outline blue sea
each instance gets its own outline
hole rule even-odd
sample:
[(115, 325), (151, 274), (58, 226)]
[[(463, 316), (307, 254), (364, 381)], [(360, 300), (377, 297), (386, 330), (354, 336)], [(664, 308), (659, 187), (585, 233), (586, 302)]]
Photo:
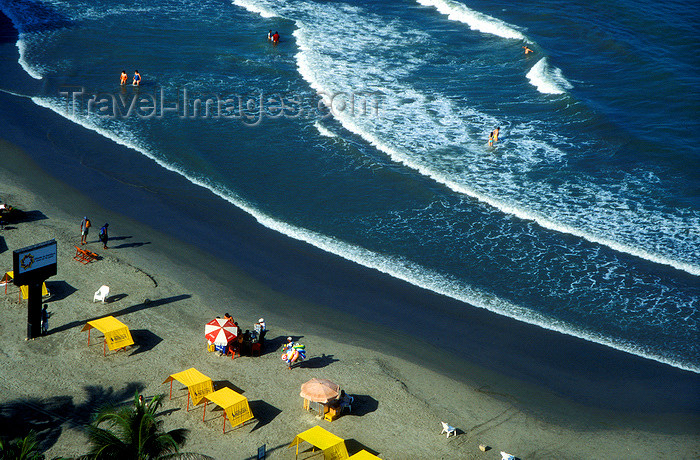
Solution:
[[(0, 90), (31, 101), (127, 147), (225, 199), (225, 205), (240, 208), (266, 227), (340, 257), (479, 308), (695, 372), (700, 371), (700, 3), (692, 1), (653, 2), (638, 0), (591, 1), (377, 0), (335, 1), (307, 0), (166, 0), (142, 2), (115, 0), (0, 0), (0, 8), (19, 32), (16, 54), (24, 72), (21, 78), (1, 79)], [(99, 171), (103, 161), (85, 150), (75, 150), (74, 156)], [(494, 146), (488, 146), (488, 134), (498, 126), (501, 134)], [(135, 69), (142, 74), (142, 86), (130, 85)], [(119, 86), (120, 71), (129, 73), (129, 86)], [(282, 37), (276, 46), (267, 40), (268, 30)], [(122, 174), (139, 175), (125, 166)]]

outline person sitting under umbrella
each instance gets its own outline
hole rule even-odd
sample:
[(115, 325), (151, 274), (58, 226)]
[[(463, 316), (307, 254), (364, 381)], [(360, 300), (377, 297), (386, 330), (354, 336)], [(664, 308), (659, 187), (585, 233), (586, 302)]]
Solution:
[(351, 410), (351, 405), (353, 401), (354, 403), (354, 398), (346, 393), (344, 390), (341, 390), (338, 400), (339, 408), (339, 412), (342, 412), (346, 407), (350, 412)]

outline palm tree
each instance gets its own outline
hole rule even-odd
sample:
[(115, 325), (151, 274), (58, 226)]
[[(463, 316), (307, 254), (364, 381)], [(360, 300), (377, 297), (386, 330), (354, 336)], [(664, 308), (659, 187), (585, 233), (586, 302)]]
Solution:
[[(92, 424), (88, 426), (88, 436), (91, 446), (91, 450), (84, 458), (92, 460), (116, 460), (120, 459), (131, 460), (151, 460), (169, 458), (209, 458), (198, 454), (179, 454), (180, 447), (185, 444), (187, 435), (189, 431), (185, 429), (177, 429), (167, 432), (163, 432), (161, 426), (163, 422), (157, 419), (157, 410), (161, 406), (164, 395), (154, 396), (150, 402), (146, 403), (136, 394), (134, 400), (134, 406), (125, 406), (120, 408), (106, 407), (97, 413)], [(101, 428), (99, 424), (107, 424), (110, 429)]]
[(0, 439), (0, 459), (5, 460), (43, 460), (44, 456), (39, 451), (39, 445), (36, 438), (36, 433), (32, 431), (26, 437), (8, 441)]

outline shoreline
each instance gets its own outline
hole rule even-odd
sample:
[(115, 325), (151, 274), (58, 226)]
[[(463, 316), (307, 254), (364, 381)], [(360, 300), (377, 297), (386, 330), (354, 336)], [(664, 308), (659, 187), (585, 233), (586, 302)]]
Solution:
[[(170, 373), (194, 366), (217, 381), (241, 389), (262, 422), (220, 434), (219, 419), (202, 422), (199, 415), (185, 413), (183, 396), (165, 403), (164, 409), (177, 411), (166, 417), (166, 427), (183, 426), (193, 431), (185, 451), (201, 452), (219, 458), (239, 458), (209, 444), (235, 440), (246, 453), (271, 438), (280, 443), (268, 458), (288, 458), (284, 445), (293, 434), (316, 424), (379, 453), (382, 458), (499, 458), (497, 450), (513, 452), (521, 458), (612, 458), (622, 445), (633, 455), (660, 457), (672, 454), (691, 459), (700, 451), (695, 430), (698, 426), (688, 414), (630, 413), (586, 407), (565, 400), (541, 388), (514, 380), (509, 383), (519, 391), (507, 393), (497, 383), (510, 378), (464, 362), (459, 370), (469, 369), (472, 386), (426, 369), (419, 360), (439, 359), (441, 351), (425, 343), (418, 354), (419, 364), (391, 355), (392, 343), (411, 339), (396, 332), (374, 329), (371, 324), (359, 325), (368, 334), (385, 333), (384, 347), (360, 342), (360, 347), (350, 345), (349, 337), (268, 307), (279, 302), (294, 308), (316, 309), (320, 306), (280, 293), (222, 262), (223, 270), (201, 271), (185, 261), (202, 256), (201, 251), (97, 205), (88, 197), (45, 174), (16, 148), (3, 140), (0, 151), (7, 160), (0, 170), (5, 195), (47, 217), (5, 229), (2, 234), (5, 244), (20, 241), (30, 244), (42, 233), (55, 233), (60, 246), (59, 274), (47, 283), (56, 296), (48, 301), (53, 312), (65, 310), (74, 316), (52, 318), (50, 337), (24, 343), (22, 327), (7, 335), (8, 320), (26, 320), (26, 313), (13, 295), (5, 296), (1, 349), (20, 381), (4, 382), (3, 411), (27, 403), (52, 408), (53, 398), (65, 399), (68, 386), (73, 412), (94, 410), (93, 401), (82, 394), (98, 384), (101, 401), (129, 401), (135, 388), (149, 395), (168, 390), (159, 383)], [(225, 310), (251, 322), (264, 314), (275, 340), (290, 334), (306, 344), (316, 365), (287, 372), (276, 351), (269, 348), (261, 358), (239, 358), (233, 361), (204, 352), (201, 342), (201, 322)], [(137, 340), (145, 343), (146, 352), (108, 353), (104, 359), (94, 347), (86, 347), (76, 319), (96, 317), (105, 312), (105, 307), (90, 302), (94, 272), (115, 277), (114, 288), (125, 297), (107, 306), (129, 324)], [(320, 421), (300, 408), (297, 385), (313, 376), (329, 377), (339, 382), (366, 405), (357, 409), (359, 416), (346, 416), (332, 423)], [(113, 245), (107, 252), (95, 247), (93, 234), (89, 247), (102, 255), (104, 259), (83, 267), (64, 253), (79, 239), (74, 213), (75, 207), (118, 224), (114, 230), (128, 222), (131, 232), (113, 232)], [(84, 442), (79, 426), (88, 420), (86, 413), (53, 420), (54, 424), (73, 426), (62, 430), (46, 453), (53, 455), (78, 455)], [(458, 427), (461, 434), (447, 442), (438, 434), (440, 418)], [(382, 434), (386, 423), (400, 423), (399, 434), (408, 431), (401, 421), (408, 423), (410, 435), (397, 446), (395, 434)], [(56, 374), (46, 382), (26, 383), (39, 368), (46, 375)], [(14, 359), (18, 354), (29, 358), (40, 367), (30, 370)], [(481, 442), (495, 447), (483, 454), (477, 448)], [(596, 450), (589, 445), (599, 438), (607, 441)], [(11, 171), (17, 162), (24, 165), (23, 174)], [(11, 256), (11, 246), (0, 253), (4, 261)], [(140, 307), (145, 298), (152, 299), (153, 308)], [(174, 324), (169, 327), (162, 325), (164, 317)], [(349, 320), (341, 311), (336, 318)], [(217, 298), (227, 298), (226, 303), (216, 303)], [(90, 365), (82, 370), (81, 361)]]
[[(662, 386), (700, 383), (700, 375), (662, 363), (493, 313), (432, 292), (346, 260), (262, 226), (251, 216), (205, 189), (195, 185), (176, 173), (165, 170), (149, 159), (28, 100), (0, 93), (0, 119), (23, 150), (35, 152), (32, 156), (52, 176), (106, 209), (115, 210), (124, 218), (130, 219), (201, 250), (204, 255), (187, 261), (203, 272), (216, 272), (207, 266), (207, 258), (212, 257), (230, 265), (270, 289), (313, 305), (307, 313), (312, 314), (321, 306), (331, 314), (344, 314), (365, 321), (365, 327), (384, 328), (383, 336), (399, 333), (409, 338), (416, 329), (417, 320), (423, 333), (417, 340), (450, 355), (450, 363), (442, 366), (443, 373), (454, 367), (458, 361), (468, 362), (518, 380), (540, 385), (577, 403), (630, 410), (649, 410), (649, 402), (630, 401), (627, 389), (606, 397), (601, 389), (587, 390), (569, 382), (572, 378), (596, 381), (610, 378), (608, 369), (599, 367), (600, 360), (611, 362), (610, 368), (625, 378), (635, 374), (640, 382), (653, 378)], [(700, 411), (699, 397), (677, 400), (673, 407)], [(14, 122), (15, 118), (35, 120), (40, 129)], [(327, 320), (322, 326), (342, 335), (342, 328)], [(112, 232), (122, 232), (127, 229), (116, 220), (110, 227)], [(391, 351), (399, 355), (403, 347), (396, 341)], [(416, 353), (414, 346), (401, 357), (409, 358)], [(371, 340), (359, 327), (352, 331)], [(57, 202), (68, 213), (73, 206)], [(1, 109), (7, 103), (13, 104), (11, 111)], [(346, 342), (353, 342), (353, 334), (346, 334)], [(382, 347), (382, 339), (374, 344)]]
[[(23, 346), (22, 329), (7, 334), (9, 320), (22, 319), (22, 309), (13, 296), (6, 295), (0, 347), (17, 379), (4, 380), (3, 415), (11, 401), (45, 399), (68, 393), (78, 408), (84, 398), (78, 385), (102, 384), (105, 399), (130, 399), (140, 383), (149, 394), (162, 390), (160, 370), (203, 366), (223, 374), (255, 400), (264, 423), (222, 435), (213, 422), (202, 423), (198, 415), (178, 413), (168, 417), (167, 423), (192, 429), (195, 447), (233, 438), (253, 454), (255, 443), (268, 436), (282, 447), (307, 423), (317, 423), (342, 437), (354, 439), (387, 458), (498, 458), (501, 449), (523, 458), (609, 458), (628, 455), (697, 457), (700, 450), (700, 403), (698, 375), (575, 338), (522, 323), (440, 296), (323, 252), (258, 225), (252, 217), (145, 158), (30, 102), (0, 93), (0, 122), (5, 127), (0, 144), (0, 198), (46, 217), (1, 232), (0, 256), (6, 265), (13, 249), (36, 242), (38, 235), (55, 236), (61, 246), (58, 275), (49, 281), (59, 295), (49, 301), (50, 308), (66, 310), (50, 325), (56, 334)], [(201, 321), (229, 310), (244, 325), (264, 315), (275, 337), (301, 336), (320, 366), (287, 373), (274, 349), (262, 357), (225, 362), (202, 350)], [(101, 358), (94, 348), (87, 349), (73, 322), (107, 311), (88, 302), (96, 280), (86, 274), (109, 275), (122, 282), (124, 297), (106, 308), (121, 310), (151, 349)], [(295, 385), (313, 376), (331, 376), (352, 393), (365, 396), (366, 413), (329, 423), (315, 420), (302, 410)], [(115, 244), (102, 260), (83, 268), (66, 254), (79, 239), (77, 228), (83, 214), (88, 214), (99, 229), (98, 215), (110, 224)], [(64, 455), (82, 447), (77, 427), (87, 419), (74, 416), (69, 428), (61, 429), (47, 452)], [(33, 376), (16, 358), (31, 357), (58, 374), (46, 386), (31, 384), (25, 393), (20, 384)], [(447, 442), (438, 434), (440, 418), (461, 429), (461, 435)], [(397, 438), (423, 455), (403, 457)], [(112, 362), (124, 367), (115, 378), (115, 391), (111, 392)], [(495, 447), (484, 454), (475, 449), (482, 442)], [(284, 396), (276, 393), (277, 378), (287, 387)], [(386, 425), (397, 424), (396, 433), (381, 434)], [(151, 308), (136, 308), (148, 299), (158, 299)], [(201, 452), (227, 459), (225, 450)], [(94, 369), (70, 369), (86, 360)], [(287, 458), (283, 447), (269, 458)], [(71, 392), (61, 384), (63, 377), (73, 384)], [(133, 375), (148, 366), (136, 382)], [(600, 435), (604, 445), (592, 445)], [(182, 406), (168, 402), (163, 409)]]

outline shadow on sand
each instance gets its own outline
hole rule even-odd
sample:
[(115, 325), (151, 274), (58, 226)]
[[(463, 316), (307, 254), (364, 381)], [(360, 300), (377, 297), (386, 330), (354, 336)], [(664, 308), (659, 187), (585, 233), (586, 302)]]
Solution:
[(379, 405), (377, 400), (372, 397), (368, 395), (361, 395), (353, 394), (354, 400), (351, 406), (351, 412), (344, 412), (344, 416), (356, 416), (361, 417), (369, 413), (376, 411)]
[[(113, 312), (111, 316), (117, 317), (131, 313), (183, 300), (190, 298), (192, 296), (185, 294), (179, 295), (156, 300), (152, 300), (146, 299), (144, 302)], [(62, 332), (77, 327), (81, 327), (90, 321), (103, 317), (103, 315), (93, 317), (84, 319), (85, 320), (74, 321), (57, 327), (52, 329), (51, 332), (54, 333)]]
[(378, 456), (379, 452), (372, 449), (364, 445), (355, 439), (351, 438), (345, 440), (345, 444), (349, 455), (351, 456), (362, 450), (365, 450), (370, 453)]
[(136, 329), (131, 331), (132, 337), (136, 346), (129, 356), (132, 356), (149, 351), (156, 347), (163, 339), (149, 330), (145, 329)]
[(266, 425), (276, 418), (282, 411), (278, 408), (262, 400), (258, 400), (254, 401), (250, 401), (249, 404), (252, 412), (255, 416), (257, 423), (255, 427), (250, 431), (254, 431)]
[(78, 290), (72, 286), (65, 281), (60, 280), (58, 281), (50, 281), (46, 280), (46, 285), (52, 296), (44, 302), (51, 302), (64, 299), (71, 295)]
[(304, 368), (311, 369), (318, 369), (326, 367), (334, 362), (338, 362), (339, 360), (334, 358), (333, 355), (327, 355), (323, 354), (322, 356), (316, 356), (309, 359), (301, 362), (295, 366), (291, 366), (294, 367)]
[(105, 405), (118, 405), (123, 404), (133, 399), (135, 392), (142, 390), (144, 386), (139, 383), (131, 383), (121, 390), (92, 386), (83, 387), (88, 396), (84, 403), (76, 405), (71, 396), (56, 396), (42, 399), (36, 398), (19, 398), (0, 405), (0, 433), (9, 439), (26, 436), (32, 429), (37, 433), (41, 451), (44, 451), (52, 447), (57, 441), (64, 429), (82, 429), (85, 425), (89, 424), (94, 413)]

